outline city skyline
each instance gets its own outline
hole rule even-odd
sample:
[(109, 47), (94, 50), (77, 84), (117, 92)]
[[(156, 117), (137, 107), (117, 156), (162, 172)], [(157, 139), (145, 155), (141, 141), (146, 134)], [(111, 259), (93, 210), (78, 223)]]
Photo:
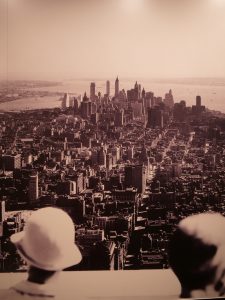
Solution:
[(225, 16), (225, 2), (221, 0), (193, 1), (167, 1), (126, 0), (106, 1), (100, 0), (88, 1), (54, 1), (54, 5), (51, 1), (23, 0), (19, 2), (1, 1), (1, 9), (0, 60), (1, 70), (0, 77), (12, 79), (21, 79), (90, 78), (105, 78), (120, 75), (120, 77), (153, 78), (186, 77), (224, 77), (225, 61), (224, 55), (225, 45), (223, 37), (225, 33), (225, 27), (221, 26)]
[[(95, 81), (89, 81), (89, 89), (81, 94), (49, 92), (54, 83), (29, 81), (13, 82), (2, 89), (1, 100), (6, 104), (16, 101), (17, 111), (5, 110), (0, 116), (0, 203), (0, 272), (17, 272), (26, 268), (9, 245), (8, 241), (12, 233), (20, 232), (26, 225), (26, 218), (32, 211), (44, 206), (54, 206), (64, 209), (71, 217), (75, 224), (75, 240), (83, 256), (82, 262), (69, 270), (124, 270), (167, 269), (171, 266), (168, 257), (169, 241), (172, 233), (180, 220), (189, 215), (207, 211), (216, 211), (224, 215), (224, 188), (225, 160), (224, 145), (225, 127), (224, 116), (222, 112), (210, 110), (204, 97), (196, 90), (195, 101), (192, 105), (184, 100), (175, 101), (173, 90), (169, 87), (162, 97), (137, 80), (125, 91), (118, 75), (113, 82), (104, 81), (103, 93), (100, 93)], [(45, 101), (54, 96), (59, 104), (45, 109), (40, 102), (36, 108), (29, 107), (31, 99), (38, 103), (39, 98)], [(26, 110), (21, 109), (20, 100), (26, 100)]]

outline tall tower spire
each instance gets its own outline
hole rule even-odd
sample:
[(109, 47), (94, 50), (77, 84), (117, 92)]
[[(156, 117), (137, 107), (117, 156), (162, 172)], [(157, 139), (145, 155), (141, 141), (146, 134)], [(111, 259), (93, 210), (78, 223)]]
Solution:
[(116, 98), (119, 94), (119, 82), (118, 75), (115, 82), (115, 96)]
[(106, 93), (109, 97), (110, 93), (110, 82), (108, 79), (106, 82)]
[(91, 82), (90, 87), (90, 100), (93, 101), (95, 100), (95, 82)]

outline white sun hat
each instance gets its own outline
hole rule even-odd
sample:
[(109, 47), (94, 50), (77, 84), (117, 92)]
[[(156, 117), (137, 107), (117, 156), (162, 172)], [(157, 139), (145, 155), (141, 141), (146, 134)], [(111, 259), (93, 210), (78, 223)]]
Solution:
[(11, 236), (11, 242), (15, 244), (21, 257), (30, 265), (42, 269), (52, 271), (58, 271), (79, 263), (82, 258), (81, 254), (78, 248), (75, 244), (75, 231), (73, 222), (67, 213), (60, 209), (51, 207), (45, 207), (47, 208), (42, 208), (32, 213), (25, 226), (23, 232), (16, 233)]

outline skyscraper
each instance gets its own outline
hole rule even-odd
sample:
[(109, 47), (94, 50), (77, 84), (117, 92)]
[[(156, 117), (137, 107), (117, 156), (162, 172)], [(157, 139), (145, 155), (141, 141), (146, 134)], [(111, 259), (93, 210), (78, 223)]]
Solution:
[(21, 167), (21, 154), (5, 154), (0, 157), (0, 168), (4, 170), (5, 171), (12, 171), (16, 169), (20, 169)]
[(142, 102), (136, 101), (135, 102), (131, 102), (130, 104), (133, 110), (134, 114), (134, 118), (140, 118), (143, 114), (143, 106)]
[(201, 96), (197, 95), (199, 96), (196, 96), (196, 105), (197, 107), (201, 107)]
[(111, 170), (113, 165), (113, 158), (111, 153), (107, 153), (106, 156), (106, 168), (109, 170)]
[(106, 150), (105, 152), (104, 147), (100, 147), (102, 148), (98, 151), (98, 163), (100, 166), (104, 166), (105, 168), (106, 164)]
[(61, 105), (62, 109), (65, 109), (69, 107), (70, 105), (70, 98), (68, 93), (65, 93), (63, 99), (62, 100), (62, 104)]
[(134, 179), (135, 177), (135, 184), (136, 184), (135, 186), (137, 189), (139, 193), (143, 193), (145, 192), (146, 184), (146, 167), (143, 165), (136, 165), (135, 168)]
[(79, 112), (80, 102), (81, 102), (78, 98), (74, 98), (73, 103), (74, 114), (78, 114)]
[(0, 223), (2, 223), (4, 221), (5, 217), (5, 201), (0, 201)]
[(89, 100), (85, 92), (83, 99), (83, 101), (81, 103), (81, 117), (85, 119), (87, 119), (91, 116), (92, 110), (91, 112), (92, 107), (92, 103)]
[(134, 148), (135, 147), (131, 146), (127, 149), (127, 156), (128, 160), (132, 160), (134, 156)]
[(127, 97), (129, 102), (135, 102), (139, 100), (140, 98), (140, 85), (136, 82), (133, 89), (128, 90), (127, 93)]
[(145, 89), (143, 87), (141, 94), (142, 99), (144, 99), (146, 94), (145, 91)]
[(164, 102), (166, 106), (170, 107), (168, 108), (173, 108), (174, 104), (174, 100), (173, 98), (172, 91), (170, 88), (169, 93), (166, 93), (165, 96)]
[(192, 113), (196, 114), (200, 114), (205, 111), (205, 106), (202, 106), (201, 100), (201, 96), (197, 95), (199, 96), (196, 96), (196, 105), (193, 105), (192, 108)]
[(3, 232), (3, 223), (5, 219), (5, 201), (0, 201), (0, 255), (1, 253), (1, 237), (2, 237), (4, 233)]
[(120, 105), (125, 105), (126, 106), (127, 99), (125, 90), (124, 89), (118, 92), (120, 93), (117, 95), (117, 100), (119, 104), (120, 102)]
[(125, 186), (128, 187), (136, 187), (139, 193), (144, 193), (146, 186), (146, 167), (140, 164), (141, 165), (129, 165), (125, 166)]
[(149, 108), (148, 111), (148, 118), (147, 127), (150, 128), (157, 128), (155, 127), (163, 128), (164, 124), (163, 121), (163, 112), (159, 107), (155, 107), (153, 108)]
[(95, 82), (91, 82), (90, 87), (90, 100), (93, 101), (95, 100)]
[(154, 93), (152, 92), (146, 92), (145, 95), (145, 101), (146, 99), (145, 104), (145, 108), (147, 109), (149, 107), (153, 107), (155, 105), (154, 100)]
[(116, 127), (122, 127), (124, 123), (124, 110), (122, 109), (118, 110), (115, 112), (115, 119), (114, 123)]
[(108, 79), (106, 82), (106, 93), (109, 97), (110, 93), (110, 82)]
[(184, 121), (186, 119), (187, 115), (186, 103), (183, 99), (182, 101), (179, 102), (181, 103), (176, 103), (174, 104), (173, 115), (175, 120), (178, 121)]
[(119, 94), (119, 80), (117, 76), (115, 83), (115, 96), (116, 98)]
[(38, 183), (38, 173), (34, 175), (32, 175), (30, 176), (29, 187), (29, 198), (31, 203), (36, 201), (37, 200), (39, 196)]

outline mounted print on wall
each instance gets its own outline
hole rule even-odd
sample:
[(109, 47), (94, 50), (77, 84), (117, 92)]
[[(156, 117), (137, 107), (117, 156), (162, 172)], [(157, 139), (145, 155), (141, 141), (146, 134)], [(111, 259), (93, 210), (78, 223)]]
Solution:
[[(68, 271), (125, 271), (123, 277), (141, 273), (147, 285), (157, 277), (158, 286), (166, 285), (164, 276), (179, 286), (172, 292), (178, 297), (224, 296), (223, 274), (225, 259), (222, 254), (225, 243), (223, 232), (225, 209), (225, 45), (224, 35), (225, 0), (191, 0), (55, 0), (2, 0), (0, 6), (0, 272), (11, 277), (28, 273), (33, 278), (32, 267), (47, 271), (66, 270), (71, 278), (84, 273)], [(82, 259), (73, 264), (66, 263), (56, 270), (53, 266), (59, 266), (57, 251), (62, 254), (68, 244), (69, 232), (54, 214), (49, 213), (49, 220), (37, 221), (35, 214), (53, 208), (66, 213), (74, 228), (73, 243)], [(19, 242), (12, 237), (17, 234), (23, 235), (23, 242)], [(57, 256), (58, 262), (52, 261), (52, 267), (45, 266)], [(48, 249), (52, 249), (51, 259), (47, 257)], [(107, 272), (96, 272), (104, 275), (107, 283)], [(144, 294), (153, 297), (150, 290)], [(160, 286), (156, 294), (160, 296)]]

